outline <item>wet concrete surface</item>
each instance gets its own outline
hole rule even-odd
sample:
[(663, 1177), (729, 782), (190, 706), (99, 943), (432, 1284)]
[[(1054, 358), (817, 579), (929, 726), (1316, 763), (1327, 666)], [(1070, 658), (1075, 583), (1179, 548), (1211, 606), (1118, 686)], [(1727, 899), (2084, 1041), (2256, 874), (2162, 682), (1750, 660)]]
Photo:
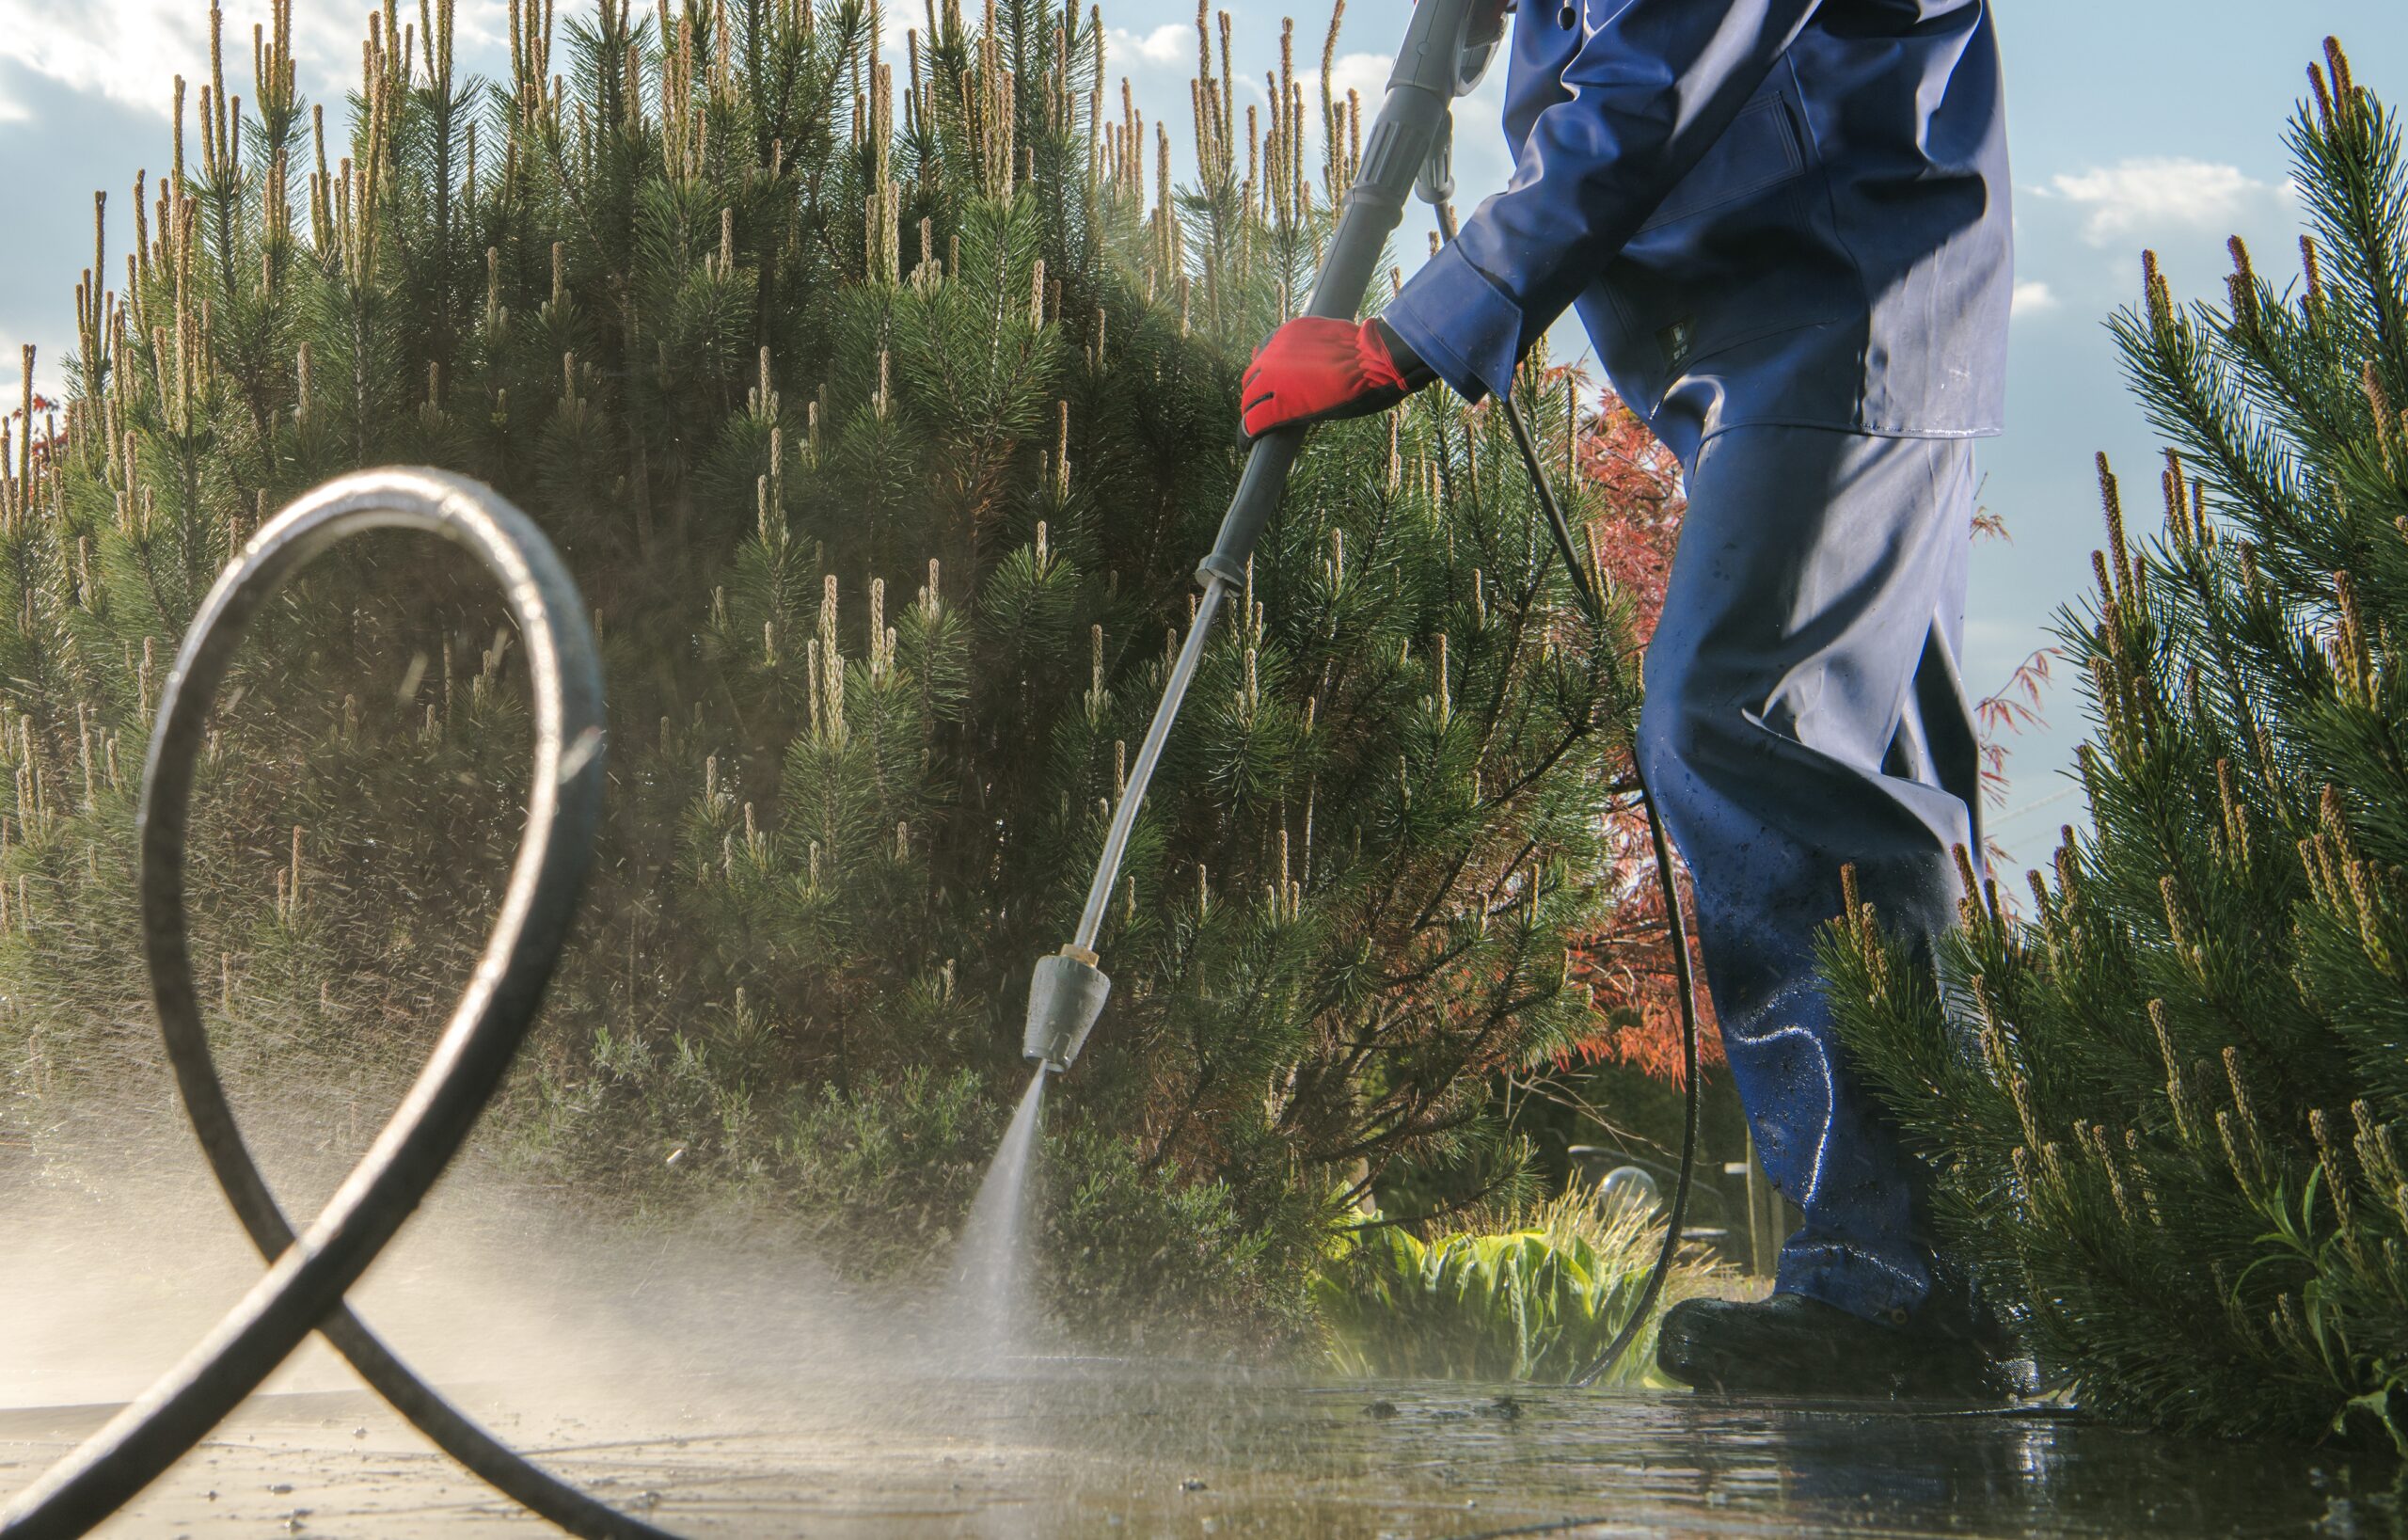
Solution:
[[(1370, 1540), (1541, 1533), (1594, 1536), (2055, 1536), (2391, 1535), (2395, 1517), (2390, 1468), (2324, 1453), (2185, 1441), (2099, 1425), (2052, 1411), (1975, 1416), (1891, 1405), (1734, 1401), (1671, 1392), (1493, 1391), (1463, 1386), (1285, 1384), (1190, 1369), (1037, 1365), (984, 1377), (848, 1376), (785, 1389), (708, 1380), (473, 1388), (461, 1400), (509, 1439), (591, 1490), (682, 1534), (697, 1536), (1275, 1536)], [(124, 1536), (477, 1537), (547, 1531), (459, 1470), (364, 1390), (260, 1396), (100, 1532)], [(19, 1488), (114, 1408), (0, 1409), (0, 1490)]]

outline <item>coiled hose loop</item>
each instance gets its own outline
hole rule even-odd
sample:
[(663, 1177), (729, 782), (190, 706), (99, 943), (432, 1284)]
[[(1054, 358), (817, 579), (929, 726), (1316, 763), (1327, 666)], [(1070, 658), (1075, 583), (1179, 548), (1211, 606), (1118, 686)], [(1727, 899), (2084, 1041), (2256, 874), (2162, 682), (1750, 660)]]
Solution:
[[(581, 597), (555, 550), (532, 522), (487, 486), (432, 469), (387, 468), (343, 476), (303, 497), (260, 529), (202, 602), (163, 692), (145, 772), (138, 822), (145, 955), (156, 1009), (180, 1090), (210, 1166), (270, 1270), (176, 1367), (0, 1512), (0, 1535), (18, 1540), (80, 1535), (133, 1498), (203, 1437), (317, 1328), (377, 1391), (456, 1460), (515, 1500), (578, 1536), (662, 1540), (662, 1532), (611, 1510), (525, 1462), (445, 1402), (371, 1334), (341, 1299), (430, 1190), (491, 1098), (532, 1020), (573, 919), (588, 867), (604, 780), (604, 705), (596, 646)], [(426, 1064), (388, 1122), (323, 1211), (297, 1237), (246, 1148), (211, 1056), (190, 966), (184, 892), (185, 842), (196, 764), (221, 686), (248, 622), (293, 573), (337, 540), (378, 528), (431, 532), (467, 548), (500, 587), (528, 655), (534, 737), (525, 830), (500, 908), (478, 965)]]

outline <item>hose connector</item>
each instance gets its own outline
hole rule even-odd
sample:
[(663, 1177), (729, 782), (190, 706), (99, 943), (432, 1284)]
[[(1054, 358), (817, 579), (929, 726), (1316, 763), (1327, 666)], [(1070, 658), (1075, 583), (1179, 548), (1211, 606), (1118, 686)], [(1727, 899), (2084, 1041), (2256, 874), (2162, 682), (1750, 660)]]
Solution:
[(1054, 1072), (1066, 1072), (1075, 1059), (1105, 1006), (1112, 981), (1096, 967), (1097, 954), (1076, 945), (1066, 945), (1058, 954), (1043, 957), (1037, 963), (1031, 982), (1024, 1039), (1024, 1059)]

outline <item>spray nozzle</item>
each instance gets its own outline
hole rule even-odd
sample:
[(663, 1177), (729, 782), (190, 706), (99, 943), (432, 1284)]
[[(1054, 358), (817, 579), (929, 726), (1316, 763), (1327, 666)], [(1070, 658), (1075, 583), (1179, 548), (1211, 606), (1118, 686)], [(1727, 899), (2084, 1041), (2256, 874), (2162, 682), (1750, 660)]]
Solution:
[(1061, 952), (1039, 959), (1031, 981), (1024, 1039), (1024, 1058), (1047, 1070), (1064, 1072), (1077, 1056), (1106, 1002), (1112, 983), (1096, 966), (1096, 954), (1075, 946), (1065, 946)]

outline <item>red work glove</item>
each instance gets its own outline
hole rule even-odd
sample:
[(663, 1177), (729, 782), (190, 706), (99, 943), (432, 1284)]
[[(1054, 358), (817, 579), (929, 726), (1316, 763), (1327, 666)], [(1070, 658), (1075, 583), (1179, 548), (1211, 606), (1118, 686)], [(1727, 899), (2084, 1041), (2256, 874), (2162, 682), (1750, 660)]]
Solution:
[(1358, 324), (1306, 316), (1283, 325), (1261, 348), (1244, 377), (1241, 396), (1245, 435), (1253, 438), (1278, 427), (1364, 416), (1388, 408), (1434, 376), (1386, 327), (1373, 319)]

